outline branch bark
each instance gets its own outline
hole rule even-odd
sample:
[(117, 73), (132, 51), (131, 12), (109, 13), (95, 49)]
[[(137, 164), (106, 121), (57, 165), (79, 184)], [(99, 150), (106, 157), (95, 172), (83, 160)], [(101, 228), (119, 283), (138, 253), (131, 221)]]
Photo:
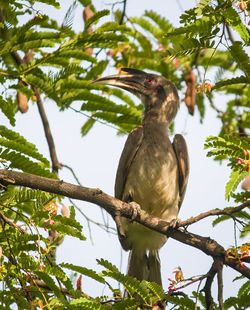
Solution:
[[(41, 190), (75, 199), (86, 201), (96, 204), (105, 209), (112, 216), (119, 214), (124, 217), (132, 219), (134, 215), (134, 210), (129, 203), (123, 202), (103, 192), (99, 189), (88, 188), (75, 185), (60, 180), (50, 179), (26, 173), (12, 171), (4, 169), (0, 169), (0, 183), (4, 185), (17, 185)], [(243, 275), (250, 279), (250, 269), (241, 267), (238, 260), (227, 257), (225, 249), (219, 244), (215, 240), (185, 231), (178, 229), (172, 229), (169, 223), (158, 218), (151, 216), (141, 209), (134, 220), (139, 223), (147, 227), (183, 243), (196, 248), (208, 255), (214, 258), (220, 258), (224, 264), (229, 266)]]

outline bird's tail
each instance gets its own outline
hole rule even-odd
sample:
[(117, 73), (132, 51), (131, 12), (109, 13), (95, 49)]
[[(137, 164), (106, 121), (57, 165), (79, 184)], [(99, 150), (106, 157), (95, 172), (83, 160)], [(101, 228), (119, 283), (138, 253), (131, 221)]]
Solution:
[(146, 249), (145, 251), (134, 249), (133, 248), (130, 252), (129, 256), (128, 269), (128, 275), (132, 276), (138, 279), (139, 280), (146, 280), (158, 283), (160, 285), (162, 285), (160, 266), (160, 260), (158, 250), (151, 250), (147, 253)]

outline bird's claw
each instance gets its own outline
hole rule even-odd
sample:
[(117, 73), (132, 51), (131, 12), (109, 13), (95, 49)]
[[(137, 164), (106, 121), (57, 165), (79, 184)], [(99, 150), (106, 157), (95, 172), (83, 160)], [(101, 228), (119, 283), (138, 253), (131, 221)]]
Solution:
[(136, 218), (140, 212), (141, 210), (140, 205), (133, 201), (129, 203), (130, 207), (131, 205), (132, 215), (131, 219), (132, 221), (136, 219)]
[(180, 219), (176, 218), (172, 219), (169, 223), (169, 228), (173, 229), (178, 228), (178, 224), (182, 221)]

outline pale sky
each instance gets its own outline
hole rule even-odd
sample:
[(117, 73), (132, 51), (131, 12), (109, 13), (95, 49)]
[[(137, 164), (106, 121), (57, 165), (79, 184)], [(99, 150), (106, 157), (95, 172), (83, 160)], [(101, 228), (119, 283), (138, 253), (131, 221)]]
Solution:
[[(115, 130), (105, 125), (97, 124), (86, 137), (81, 138), (80, 129), (85, 119), (82, 115), (70, 111), (60, 112), (53, 102), (46, 102), (46, 109), (55, 141), (59, 161), (72, 167), (83, 185), (89, 187), (97, 187), (109, 194), (113, 195), (115, 174), (118, 162), (126, 137), (117, 136)], [(229, 169), (225, 164), (221, 165), (206, 157), (206, 152), (203, 148), (205, 138), (209, 135), (216, 135), (219, 131), (220, 124), (214, 112), (208, 110), (204, 122), (201, 126), (197, 112), (194, 117), (188, 115), (186, 107), (182, 105), (176, 121), (175, 133), (185, 133), (190, 155), (191, 170), (187, 192), (179, 216), (183, 220), (209, 209), (216, 208), (222, 208), (229, 205), (224, 201), (224, 187), (229, 174)], [(91, 225), (92, 236), (94, 241), (94, 246), (90, 241), (88, 229), (85, 220), (79, 215), (78, 219), (83, 225), (87, 241), (80, 241), (68, 237), (59, 248), (57, 254), (58, 260), (88, 267), (99, 271), (95, 258), (103, 258), (108, 260), (119, 267), (121, 263), (121, 251), (118, 238), (105, 232), (96, 226)], [(181, 266), (185, 277), (206, 273), (211, 266), (212, 259), (199, 251), (174, 240), (169, 240), (161, 251), (162, 273), (164, 286), (167, 290), (168, 283), (167, 279), (175, 267)], [(26, 114), (17, 116), (16, 130), (30, 141), (36, 144), (40, 152), (48, 156), (48, 150), (41, 123), (36, 107), (32, 105)], [(128, 0), (127, 9), (127, 15), (141, 15), (145, 9), (152, 9), (162, 14), (177, 26), (181, 11), (177, 1), (162, 1), (158, 0), (150, 1), (136, 1)], [(188, 231), (216, 239), (220, 243), (227, 248), (234, 244), (233, 223), (229, 222), (213, 229), (210, 221), (206, 220), (191, 226)], [(96, 221), (102, 222), (102, 214), (98, 206), (76, 201), (77, 205), (90, 217)], [(226, 296), (234, 295), (238, 283), (230, 281), (237, 275), (228, 268), (224, 272), (224, 287)], [(107, 287), (103, 292), (103, 288), (84, 277), (83, 282), (83, 290), (90, 295), (108, 294)], [(63, 0), (63, 13), (51, 9), (51, 14), (61, 20), (71, 1)], [(74, 24), (74, 29), (82, 29), (81, 8), (77, 12)], [(109, 8), (106, 4), (115, 2), (111, 0), (103, 1), (97, 0), (93, 2), (97, 9)], [(65, 181), (76, 183), (68, 171), (62, 170), (59, 177)], [(126, 273), (127, 253), (122, 252), (122, 270)], [(178, 1), (184, 9), (193, 5), (195, 1), (184, 1)], [(222, 107), (226, 102), (224, 97), (218, 97)], [(190, 290), (196, 290), (198, 285), (193, 285)], [(114, 73), (114, 69), (110, 69), (110, 73)], [(112, 221), (109, 217), (109, 222), (113, 225)], [(4, 125), (9, 123), (4, 120)], [(104, 210), (105, 219), (107, 217)]]

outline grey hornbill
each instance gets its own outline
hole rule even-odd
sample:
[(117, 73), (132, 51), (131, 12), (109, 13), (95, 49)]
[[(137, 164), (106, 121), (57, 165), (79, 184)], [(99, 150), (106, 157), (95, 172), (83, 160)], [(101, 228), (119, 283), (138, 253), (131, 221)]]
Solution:
[[(150, 214), (169, 222), (175, 222), (184, 197), (189, 171), (189, 164), (187, 148), (184, 138), (180, 135), (175, 136), (172, 144), (169, 138), (167, 129), (176, 115), (179, 105), (178, 93), (174, 85), (162, 76), (157, 75), (130, 68), (122, 68), (123, 74), (109, 76), (98, 79), (94, 82), (118, 87), (127, 90), (140, 98), (144, 105), (144, 113), (142, 125), (136, 128), (129, 134), (120, 159), (115, 181), (115, 197), (127, 202), (134, 202)], [(140, 224), (124, 218), (115, 217), (120, 241), (123, 248), (130, 251), (128, 270), (128, 274), (140, 280), (145, 279), (162, 285), (158, 251), (167, 240), (166, 236), (145, 227)]]

